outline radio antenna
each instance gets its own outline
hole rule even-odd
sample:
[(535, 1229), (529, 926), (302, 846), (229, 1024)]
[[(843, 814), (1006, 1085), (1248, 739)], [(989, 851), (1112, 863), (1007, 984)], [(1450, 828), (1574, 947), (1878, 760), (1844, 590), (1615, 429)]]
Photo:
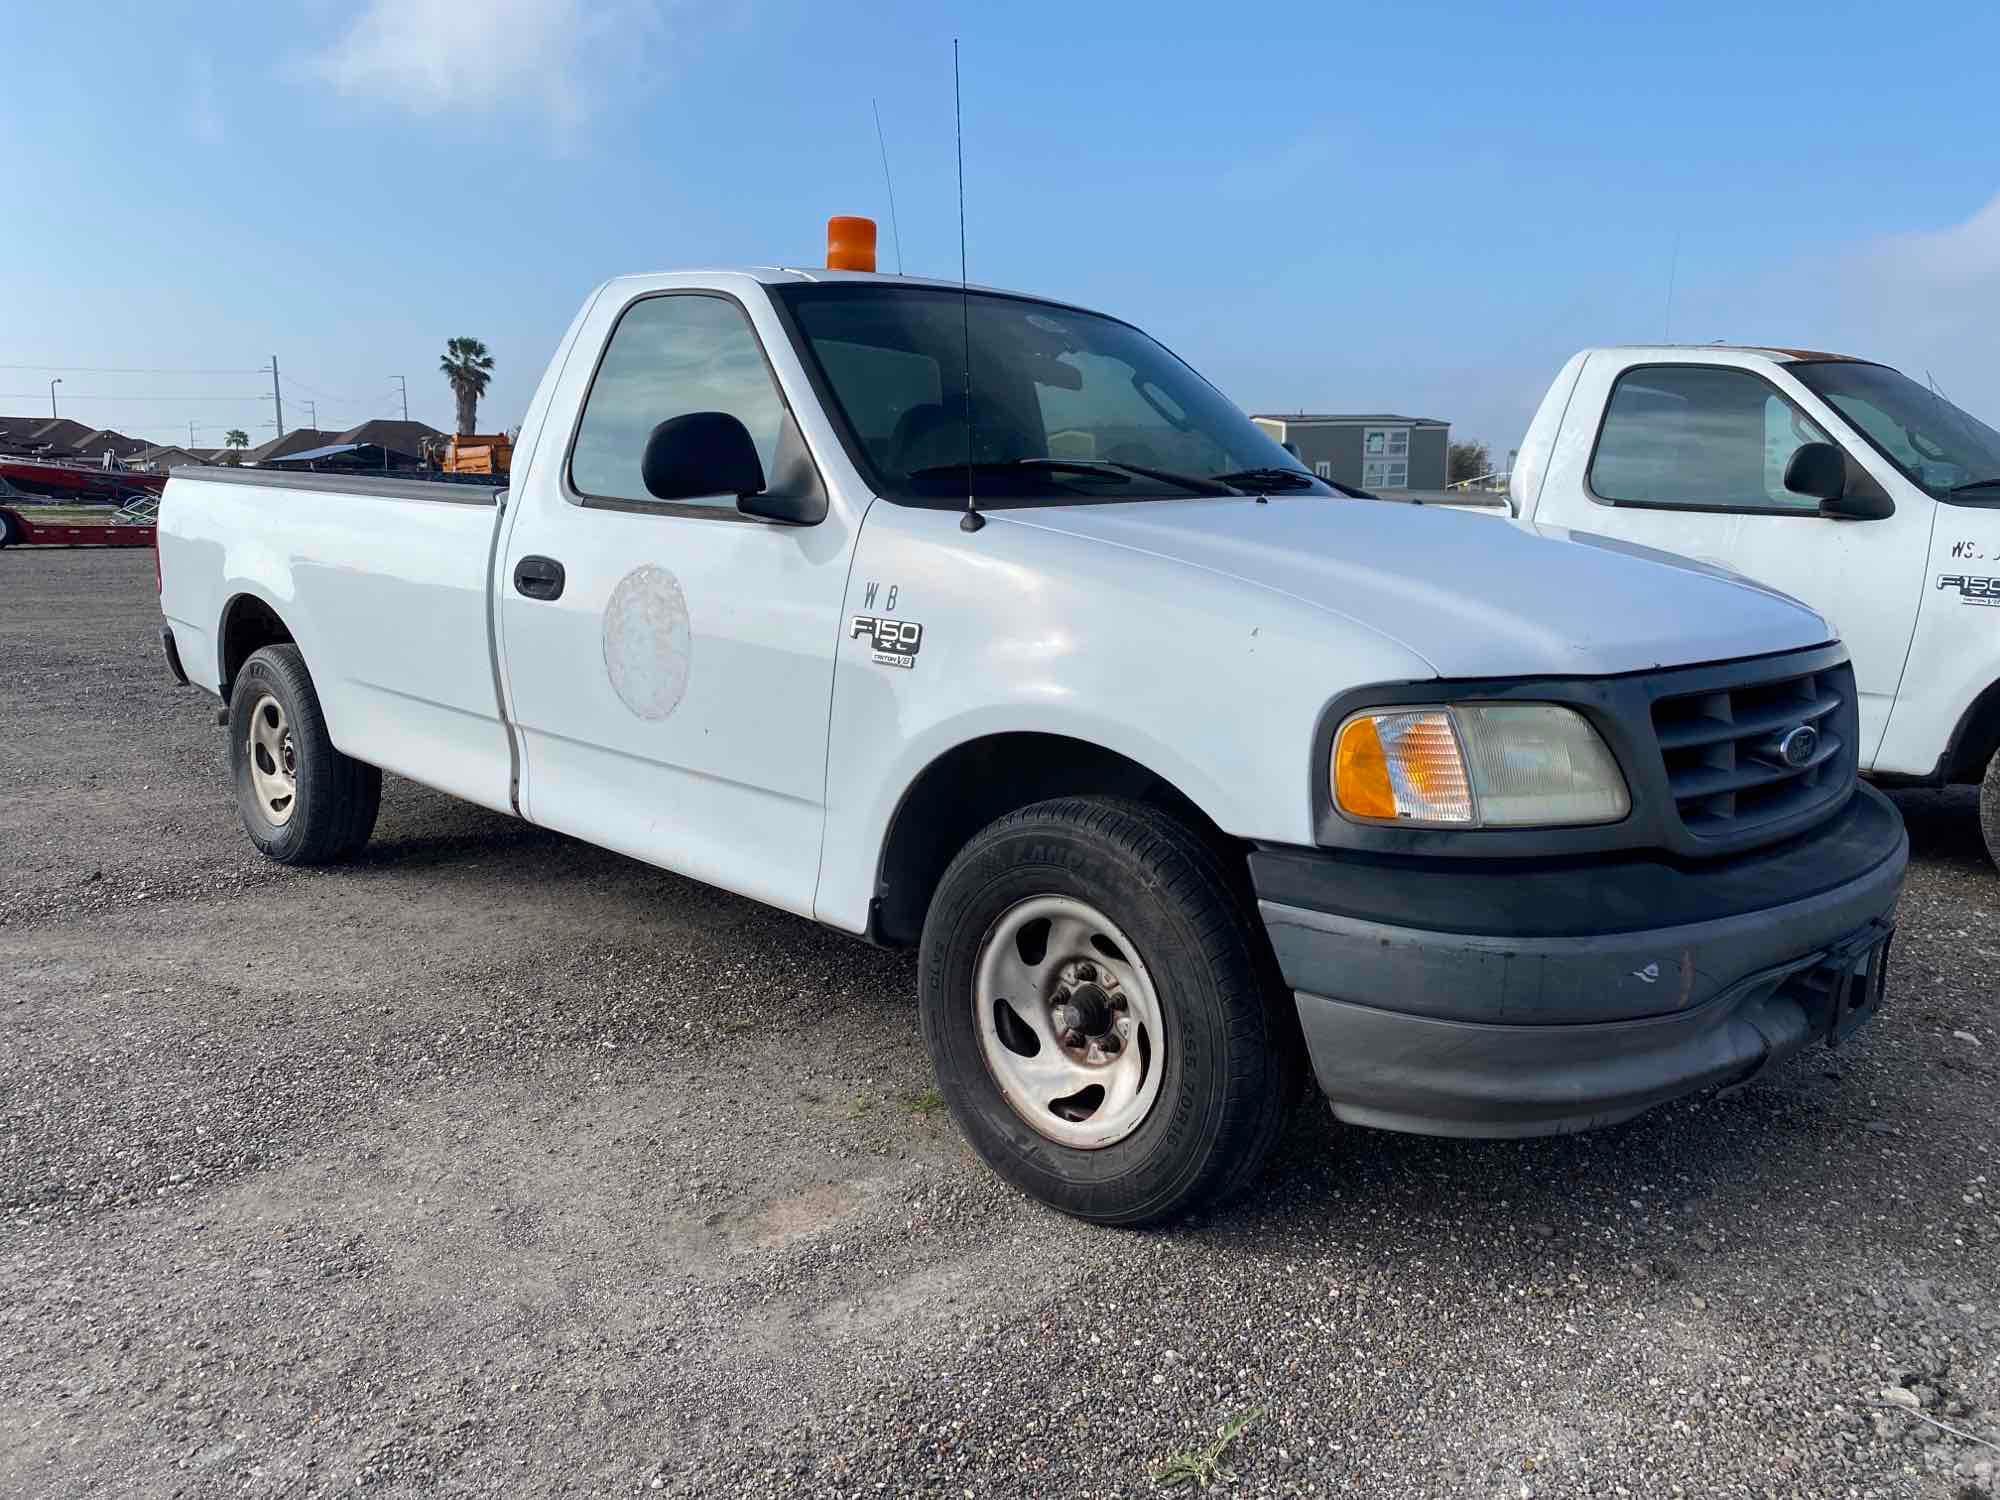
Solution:
[(904, 271), (900, 240), (900, 232), (893, 190), (893, 181), (891, 176), (879, 110), (879, 102), (871, 99), (873, 109), (891, 216), (893, 233), (897, 256), (897, 274), (902, 275)]
[(966, 509), (960, 524), (962, 530), (975, 533), (986, 524), (977, 509), (974, 494), (973, 402), (970, 375), (969, 299), (965, 232), (962, 105), (959, 61), (960, 39), (953, 40), (955, 126), (957, 135), (958, 200), (961, 259), (961, 285), (964, 393), (966, 426)]

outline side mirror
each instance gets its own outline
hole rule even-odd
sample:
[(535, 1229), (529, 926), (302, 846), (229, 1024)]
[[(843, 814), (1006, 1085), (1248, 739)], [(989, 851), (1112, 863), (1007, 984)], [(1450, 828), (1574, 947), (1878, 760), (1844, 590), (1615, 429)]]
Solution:
[(1786, 490), (1820, 500), (1819, 512), (1823, 517), (1852, 520), (1884, 519), (1895, 514), (1894, 501), (1866, 471), (1850, 463), (1843, 449), (1829, 442), (1812, 442), (1801, 445), (1790, 458), (1783, 479)]
[(1828, 442), (1808, 442), (1797, 448), (1789, 460), (1783, 478), (1784, 487), (1789, 491), (1826, 502), (1840, 499), (1846, 489), (1846, 457), (1841, 449)]
[(763, 492), (767, 484), (755, 445), (743, 422), (731, 414), (711, 411), (685, 414), (660, 423), (649, 436), (642, 460), (642, 478), (648, 492), (658, 500), (673, 501), (727, 494), (741, 498)]

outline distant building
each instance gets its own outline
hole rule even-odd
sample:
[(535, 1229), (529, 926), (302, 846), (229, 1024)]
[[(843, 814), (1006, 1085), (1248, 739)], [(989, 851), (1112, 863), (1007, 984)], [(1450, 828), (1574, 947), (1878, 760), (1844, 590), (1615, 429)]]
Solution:
[(210, 461), (202, 455), (205, 450), (192, 450), (177, 444), (163, 444), (147, 448), (127, 461), (128, 467), (151, 472), (165, 472), (177, 466), (200, 465)]
[(78, 459), (91, 464), (103, 463), (107, 454), (114, 462), (129, 465), (135, 456), (152, 445), (109, 429), (99, 428), (87, 432), (70, 443)]
[(339, 442), (339, 434), (311, 428), (294, 428), (281, 437), (271, 439), (262, 444), (242, 450), (239, 461), (244, 464), (253, 465), (313, 449), (317, 449)]
[(1288, 444), (1300, 459), (1320, 477), (1369, 490), (1443, 490), (1448, 482), (1449, 422), (1390, 414), (1255, 414), (1255, 423), (1282, 444)]
[(426, 441), (441, 440), (445, 436), (429, 425), (418, 421), (390, 419), (372, 419), (341, 433), (333, 441), (343, 445), (380, 448), (387, 451), (394, 459), (407, 459), (411, 465), (421, 466), (424, 462)]
[(93, 430), (81, 423), (66, 419), (33, 416), (29, 417), (0, 417), (0, 450), (22, 454), (40, 453), (56, 457), (70, 457), (76, 454), (76, 440), (88, 437)]

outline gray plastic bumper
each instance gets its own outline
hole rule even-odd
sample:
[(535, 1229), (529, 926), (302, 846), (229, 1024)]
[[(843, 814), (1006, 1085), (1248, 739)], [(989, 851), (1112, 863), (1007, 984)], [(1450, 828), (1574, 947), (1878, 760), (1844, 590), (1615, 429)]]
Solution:
[[(1514, 1136), (1574, 1131), (1609, 1124), (1703, 1087), (1741, 1082), (1816, 1039), (1846, 1034), (1872, 1017), (1881, 995), (1878, 964), (1907, 862), (1907, 837), (1887, 800), (1866, 788), (1815, 859), (1795, 846), (1770, 870), (1810, 870), (1810, 894), (1767, 888), (1765, 905), (1696, 922), (1609, 932), (1572, 932), (1524, 938), (1418, 929), (1260, 898), (1260, 908), (1298, 1011), (1318, 1083), (1343, 1120), (1399, 1130), (1456, 1136)], [(1480, 879), (1509, 880), (1499, 871), (1458, 878), (1476, 908)], [(1592, 870), (1598, 887), (1621, 878), (1616, 864)], [(1371, 883), (1378, 898), (1393, 870), (1376, 870)]]

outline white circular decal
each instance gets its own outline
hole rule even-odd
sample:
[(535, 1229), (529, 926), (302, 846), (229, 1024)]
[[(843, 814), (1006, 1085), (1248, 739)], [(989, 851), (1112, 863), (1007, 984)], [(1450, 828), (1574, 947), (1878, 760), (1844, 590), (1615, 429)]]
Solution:
[(628, 574), (615, 587), (606, 606), (603, 628), (603, 655), (610, 682), (624, 706), (641, 719), (655, 722), (667, 718), (679, 704), (687, 686), (692, 644), (690, 620), (683, 590), (674, 575), (650, 563)]

